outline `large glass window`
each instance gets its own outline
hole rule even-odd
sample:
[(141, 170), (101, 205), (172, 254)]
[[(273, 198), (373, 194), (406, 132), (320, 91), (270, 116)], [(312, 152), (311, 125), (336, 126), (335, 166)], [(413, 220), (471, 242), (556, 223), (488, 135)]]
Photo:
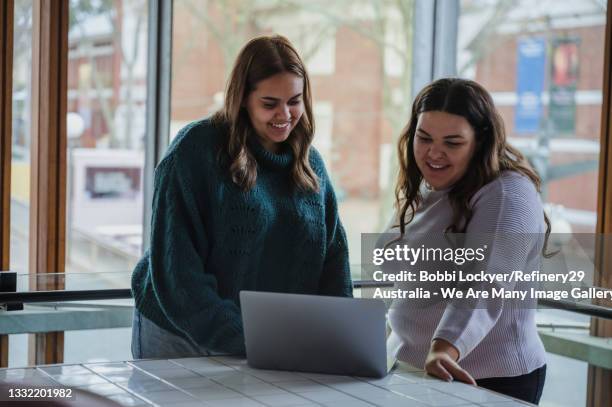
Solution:
[(32, 41), (32, 0), (16, 0), (14, 4), (13, 61), (12, 133), (11, 190), (11, 205), (10, 260), (10, 270), (22, 273), (27, 272), (28, 265), (30, 191), (30, 155), (31, 125)]
[(552, 219), (554, 232), (594, 232), (596, 223), (597, 182), (601, 115), (605, 19), (604, 2), (582, 1), (578, 2), (562, 1), (522, 2), (479, 0), (462, 0), (458, 43), (458, 75), (474, 79), (485, 86), (491, 93), (504, 119), (510, 142), (522, 150), (543, 179), (543, 196)]
[[(490, 91), (504, 120), (509, 141), (523, 152), (542, 178), (542, 198), (552, 222), (552, 233), (594, 233), (597, 219), (596, 214), (604, 48), (606, 16), (605, 1), (552, 1), (462, 0), (458, 37), (457, 75), (478, 81)], [(548, 353), (549, 377), (544, 390), (542, 405), (569, 406), (586, 405), (587, 364)], [(538, 321), (542, 323), (561, 323), (587, 335), (589, 318), (561, 311), (539, 310)], [(554, 372), (564, 372), (564, 378), (558, 377)]]
[[(143, 181), (146, 99), (148, 1), (142, 0), (70, 0), (69, 5), (67, 124), (67, 136), (66, 273), (61, 280), (67, 290), (127, 288), (131, 271), (141, 255), (143, 208)], [(80, 317), (85, 325), (96, 318), (107, 318), (120, 328), (79, 331), (65, 331), (64, 336), (64, 362), (113, 360), (129, 358), (130, 329), (125, 327), (125, 321), (117, 316), (100, 317), (95, 310), (90, 316), (84, 313)], [(109, 307), (133, 304), (132, 300), (122, 301), (113, 300), (108, 303)], [(94, 310), (94, 304), (75, 304), (74, 307)], [(105, 338), (96, 347), (87, 346), (100, 338)]]
[[(32, 70), (32, 28), (33, 6), (32, 0), (14, 0), (13, 60), (12, 124), (11, 192), (10, 205), (10, 270), (19, 273), (28, 273), (29, 259), (30, 167), (31, 120)], [(28, 337), (24, 334), (9, 335), (9, 367), (27, 365), (27, 351)]]
[(70, 0), (70, 15), (68, 67), (68, 115), (67, 124), (68, 148), (67, 253), (66, 272), (75, 272), (131, 270), (140, 255), (142, 242), (143, 180), (145, 120), (147, 44), (147, 0)]
[[(214, 1), (176, 0), (174, 4), (172, 101), (171, 108), (171, 138), (188, 122), (210, 115), (221, 107), (225, 83), (237, 53), (248, 40), (256, 35), (278, 33), (290, 39), (304, 59), (311, 78), (314, 98), (313, 104), (316, 124), (315, 146), (322, 154), (339, 200), (340, 215), (348, 234), (351, 263), (360, 263), (360, 233), (379, 231), (386, 223), (390, 215), (392, 190), (395, 174), (395, 139), (406, 122), (410, 104), (411, 50), (413, 2), (336, 1), (332, 2), (318, 0), (301, 2), (262, 0), (236, 2)], [(354, 278), (360, 278), (356, 266)]]

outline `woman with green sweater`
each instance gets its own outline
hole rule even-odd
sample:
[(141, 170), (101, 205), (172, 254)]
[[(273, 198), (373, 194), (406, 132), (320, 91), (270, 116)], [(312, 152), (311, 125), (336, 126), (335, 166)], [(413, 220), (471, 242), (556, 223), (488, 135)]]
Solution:
[(240, 51), (229, 80), (223, 108), (210, 118), (191, 123), (180, 131), (155, 171), (151, 245), (135, 269), (132, 278), (132, 290), (136, 306), (131, 350), (135, 358), (151, 358), (186, 357), (219, 353), (243, 355), (245, 350), (238, 292), (248, 290), (342, 296), (352, 296), (346, 236), (338, 215), (335, 195), (320, 155), (311, 145), (314, 129), (309, 79), (302, 60), (287, 39), (279, 36), (266, 36), (253, 39)]

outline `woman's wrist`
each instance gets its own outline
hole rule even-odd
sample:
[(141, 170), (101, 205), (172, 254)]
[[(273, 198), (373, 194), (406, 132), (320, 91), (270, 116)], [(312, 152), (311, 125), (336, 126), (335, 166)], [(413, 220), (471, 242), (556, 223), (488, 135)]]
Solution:
[(459, 350), (451, 343), (439, 338), (435, 338), (430, 345), (430, 349), (425, 362), (425, 370), (428, 374), (450, 382), (454, 379), (476, 386), (476, 382), (472, 376), (460, 366), (457, 361), (460, 356)]
[(435, 352), (442, 352), (446, 353), (455, 361), (459, 360), (460, 355), (459, 351), (453, 344), (443, 339), (437, 338), (432, 341), (430, 347), (430, 353)]

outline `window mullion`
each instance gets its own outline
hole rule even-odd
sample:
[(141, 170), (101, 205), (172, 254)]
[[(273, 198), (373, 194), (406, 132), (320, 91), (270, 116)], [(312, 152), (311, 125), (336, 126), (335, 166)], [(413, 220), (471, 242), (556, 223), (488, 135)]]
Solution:
[[(63, 273), (65, 269), (66, 191), (66, 141), (68, 39), (68, 0), (42, 0), (33, 2), (32, 108), (31, 182), (30, 231), (30, 258), (31, 290), (59, 290), (64, 288), (63, 278), (40, 275), (48, 273)], [(63, 332), (44, 333), (31, 336), (30, 363), (34, 364), (63, 362)]]
[(145, 161), (143, 181), (144, 200), (143, 217), (143, 251), (149, 246), (151, 210), (153, 191), (153, 178), (154, 168), (161, 159), (168, 145), (170, 124), (171, 78), (172, 44), (172, 20), (173, 0), (149, 0), (148, 27), (147, 94), (145, 144)]
[[(0, 261), (0, 271), (7, 271), (10, 267), (10, 195), (11, 165), (12, 117), (12, 86), (13, 64), (13, 37), (14, 5), (13, 0), (0, 2), (0, 131)], [(0, 367), (8, 367), (8, 335), (0, 335)]]

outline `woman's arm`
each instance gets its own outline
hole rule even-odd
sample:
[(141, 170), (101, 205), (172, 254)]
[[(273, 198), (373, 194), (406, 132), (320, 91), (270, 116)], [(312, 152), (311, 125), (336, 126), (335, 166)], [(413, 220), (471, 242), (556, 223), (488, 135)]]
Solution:
[(198, 187), (190, 177), (191, 170), (180, 168), (181, 161), (174, 155), (168, 155), (156, 170), (153, 207), (151, 243), (149, 269), (154, 292), (161, 309), (174, 326), (199, 345), (214, 351), (235, 354), (244, 354), (245, 350), (240, 310), (232, 301), (220, 298), (217, 291), (217, 281), (214, 275), (205, 269), (208, 252), (209, 239), (202, 221), (202, 216), (194, 192)]
[(327, 242), (326, 251), (322, 274), (319, 284), (319, 294), (324, 295), (349, 297), (353, 296), (353, 290), (349, 264), (348, 245), (345, 231), (339, 217), (336, 196), (319, 154), (313, 149), (321, 169), (321, 173), (320, 186), (323, 190), (324, 197), (326, 234)]
[[(471, 248), (487, 246), (485, 260), (474, 265), (473, 271), (484, 270), (487, 274), (508, 275), (512, 270), (521, 269), (527, 264), (529, 258), (539, 247), (541, 228), (543, 221), (542, 207), (534, 187), (529, 180), (512, 178), (510, 185), (505, 185), (498, 179), (478, 197), (473, 206), (473, 216), (466, 230), (464, 247)], [(447, 305), (432, 340), (442, 340), (452, 346), (458, 353), (457, 360), (464, 358), (485, 338), (497, 322), (503, 311), (505, 300), (501, 298), (479, 299), (468, 300), (454, 299)], [(492, 284), (487, 282), (463, 284), (458, 287), (463, 290), (471, 288), (477, 292), (490, 291), (492, 287), (513, 290), (516, 283), (509, 281)], [(429, 361), (434, 351), (430, 350)]]

